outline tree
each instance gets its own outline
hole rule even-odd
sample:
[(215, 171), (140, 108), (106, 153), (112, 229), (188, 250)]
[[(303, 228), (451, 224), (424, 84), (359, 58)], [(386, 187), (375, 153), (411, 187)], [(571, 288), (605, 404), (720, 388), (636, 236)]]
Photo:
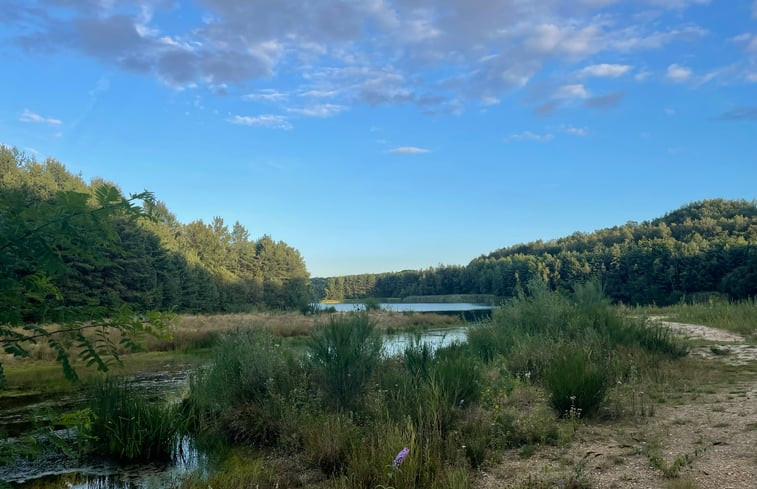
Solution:
[[(64, 301), (65, 292), (58, 285), (60, 279), (80, 274), (80, 267), (108, 261), (108, 254), (119, 247), (118, 236), (113, 225), (113, 219), (135, 220), (146, 216), (143, 208), (137, 205), (137, 201), (152, 202), (153, 196), (148, 191), (125, 198), (113, 185), (104, 184), (95, 188), (93, 194), (71, 190), (58, 191), (50, 200), (39, 199), (36, 195), (13, 189), (0, 189), (0, 311), (0, 347), (12, 356), (27, 357), (29, 345), (44, 341), (54, 350), (67, 378), (76, 381), (77, 375), (72, 365), (68, 344), (72, 344), (77, 355), (88, 366), (95, 365), (100, 371), (107, 371), (112, 362), (119, 362), (118, 345), (136, 349), (143, 334), (164, 335), (167, 331), (169, 315), (157, 313), (134, 314), (129, 307), (106, 307), (99, 301)], [(44, 329), (40, 323), (54, 320), (58, 325)], [(0, 363), (0, 386), (5, 385), (5, 377)], [(117, 330), (116, 339), (110, 334)]]

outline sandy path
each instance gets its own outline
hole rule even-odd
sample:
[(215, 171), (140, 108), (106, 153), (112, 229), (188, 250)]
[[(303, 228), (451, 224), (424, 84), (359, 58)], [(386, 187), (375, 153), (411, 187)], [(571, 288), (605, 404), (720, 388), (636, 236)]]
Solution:
[(691, 354), (707, 358), (718, 358), (727, 363), (734, 365), (743, 365), (753, 361), (757, 361), (757, 345), (751, 345), (747, 343), (745, 338), (738, 334), (707, 326), (666, 321), (660, 317), (651, 317), (650, 321), (655, 321), (670, 329), (676, 334), (691, 340), (700, 340), (711, 343), (711, 345), (699, 345), (692, 348)]

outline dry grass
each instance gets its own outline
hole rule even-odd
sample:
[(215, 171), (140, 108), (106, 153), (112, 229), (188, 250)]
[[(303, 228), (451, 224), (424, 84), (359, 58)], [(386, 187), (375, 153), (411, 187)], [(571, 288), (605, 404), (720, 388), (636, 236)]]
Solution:
[[(180, 315), (174, 320), (171, 339), (160, 339), (147, 336), (144, 340), (144, 352), (134, 354), (124, 348), (119, 348), (119, 353), (126, 365), (146, 352), (189, 352), (208, 349), (215, 343), (220, 334), (252, 328), (263, 328), (280, 337), (304, 337), (309, 335), (316, 323), (329, 321), (330, 314), (312, 315), (305, 315), (295, 312), (270, 312), (209, 315)], [(48, 346), (44, 340), (25, 346), (29, 353), (29, 358), (18, 358), (0, 352), (0, 362), (8, 372), (10, 380), (14, 375), (20, 375), (19, 381), (24, 384), (40, 375), (54, 383), (63, 379), (60, 366), (56, 361), (56, 352)], [(407, 313), (383, 311), (370, 311), (369, 315), (377, 324), (378, 328), (383, 331), (392, 331), (415, 328), (427, 328), (450, 327), (459, 325), (463, 322), (458, 316), (429, 313)], [(76, 359), (76, 349), (72, 343), (68, 347), (75, 367), (80, 374), (86, 371)], [(118, 331), (111, 330), (111, 338), (116, 345), (120, 339)], [(55, 323), (44, 326), (49, 331), (55, 331), (61, 328)]]

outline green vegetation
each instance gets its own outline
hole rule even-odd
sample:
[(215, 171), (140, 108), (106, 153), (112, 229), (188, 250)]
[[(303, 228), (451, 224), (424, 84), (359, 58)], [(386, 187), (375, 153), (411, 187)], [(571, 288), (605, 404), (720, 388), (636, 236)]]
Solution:
[(704, 303), (678, 304), (659, 311), (672, 321), (706, 325), (723, 329), (749, 337), (757, 337), (757, 299), (749, 299), (737, 302), (713, 299)]
[(177, 407), (149, 400), (126, 381), (109, 379), (103, 382), (95, 384), (90, 390), (88, 407), (77, 423), (79, 430), (78, 436), (88, 441), (90, 445), (89, 449), (97, 453), (113, 456), (127, 461), (140, 460), (170, 460), (177, 448), (180, 434), (183, 429), (183, 419)]
[(675, 304), (683, 298), (703, 293), (721, 293), (738, 300), (757, 295), (757, 203), (716, 199), (693, 203), (654, 220), (641, 223), (633, 222), (589, 233), (578, 233), (549, 242), (538, 241), (501, 249), (475, 259), (466, 266), (443, 266), (421, 270), (407, 270), (402, 272), (334, 277), (319, 281), (319, 288), (326, 299), (338, 300), (371, 296), (400, 298), (417, 295), (462, 294), (490, 294), (504, 298), (517, 296), (519, 288), (536, 278), (544, 280), (552, 289), (572, 290), (577, 283), (599, 278), (604, 285), (606, 294), (614, 301), (629, 304)]
[(308, 345), (309, 354), (308, 359), (326, 402), (339, 410), (349, 410), (354, 408), (359, 396), (365, 389), (368, 381), (379, 362), (382, 346), (382, 340), (375, 330), (375, 324), (365, 315), (356, 315), (350, 318), (341, 317), (331, 318), (327, 324), (316, 327)]
[[(50, 159), (41, 164), (14, 149), (0, 145), (0, 348), (14, 357), (30, 357), (30, 348), (41, 341), (54, 353), (68, 379), (77, 380), (77, 365), (94, 366), (103, 373), (120, 361), (120, 353), (140, 349), (146, 336), (166, 337), (171, 315), (151, 311), (227, 311), (260, 307), (281, 309), (298, 307), (309, 302), (308, 274), (301, 256), (292, 248), (267, 236), (251, 242), (247, 231), (237, 222), (230, 231), (219, 216), (207, 225), (199, 220), (183, 226), (149, 191), (125, 197), (115, 185), (95, 178), (88, 186), (80, 177), (70, 174), (60, 162)], [(0, 363), (0, 389), (5, 386), (5, 377)], [(79, 359), (69, 357), (72, 350)]]
[(166, 207), (147, 192), (124, 198), (115, 185), (96, 178), (88, 185), (79, 177), (68, 172), (62, 164), (52, 159), (39, 163), (14, 149), (2, 145), (0, 154), (0, 323), (54, 322), (89, 318), (94, 313), (126, 305), (135, 311), (172, 310), (179, 312), (212, 312), (245, 310), (252, 307), (273, 308), (295, 308), (309, 302), (308, 274), (299, 252), (282, 242), (276, 242), (267, 236), (252, 241), (247, 230), (239, 222), (229, 228), (219, 216), (208, 224), (200, 220), (185, 224), (179, 223)]
[[(217, 437), (247, 449), (266, 448), (315, 472), (320, 487), (368, 488), (471, 487), (472, 470), (486, 464), (502, 450), (515, 449), (528, 457), (541, 446), (567, 444), (584, 418), (613, 411), (606, 398), (629, 395), (615, 387), (618, 378), (623, 388), (659, 370), (659, 363), (673, 361), (686, 353), (686, 346), (639, 320), (623, 318), (595, 284), (580, 286), (571, 296), (551, 291), (541, 282), (532, 282), (526, 291), (495, 312), (493, 320), (472, 329), (468, 342), (434, 350), (417, 342), (398, 357), (382, 358), (375, 326), (366, 312), (341, 315), (315, 327), (303, 353), (261, 330), (243, 331), (223, 339), (209, 368), (194, 378), (186, 405), (194, 431), (205, 437)], [(257, 485), (274, 484), (274, 464), (251, 455), (252, 473), (235, 469), (236, 475), (203, 476), (198, 480), (218, 488), (230, 487), (242, 480), (254, 480)], [(400, 466), (391, 465), (402, 448), (409, 449)], [(193, 477), (185, 487), (194, 487), (199, 482)], [(622, 408), (612, 415), (624, 416)]]

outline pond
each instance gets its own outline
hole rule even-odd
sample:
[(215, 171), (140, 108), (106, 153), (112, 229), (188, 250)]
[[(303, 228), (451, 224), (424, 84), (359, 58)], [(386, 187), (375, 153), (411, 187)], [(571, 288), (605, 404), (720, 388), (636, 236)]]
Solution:
[[(48, 454), (45, 449), (32, 462), (19, 458), (15, 464), (0, 464), (0, 481), (12, 482), (15, 487), (65, 487), (73, 489), (144, 489), (160, 487), (170, 487), (174, 482), (198, 468), (208, 467), (208, 457), (196, 449), (188, 438), (184, 438), (177, 449), (178, 457), (172, 463), (120, 464), (116, 461), (101, 457), (89, 457), (84, 460), (74, 460), (63, 456), (57, 451), (52, 450)], [(75, 410), (84, 402), (83, 394), (79, 392), (49, 396), (43, 399), (38, 396), (30, 396), (26, 401), (19, 399), (0, 399), (0, 432), (9, 438), (0, 441), (1, 446), (33, 432), (33, 425), (42, 423), (54, 412), (60, 413)], [(443, 347), (455, 342), (466, 342), (468, 326), (424, 330), (416, 333), (402, 332), (386, 335), (384, 341), (384, 354), (388, 356), (401, 355), (408, 346), (415, 344), (427, 344), (433, 349)], [(143, 373), (134, 377), (135, 382), (146, 396), (157, 399), (177, 400), (187, 392), (190, 366), (173, 365), (171, 369), (158, 372)], [(64, 430), (57, 430), (56, 435), (62, 438), (74, 436)]]

